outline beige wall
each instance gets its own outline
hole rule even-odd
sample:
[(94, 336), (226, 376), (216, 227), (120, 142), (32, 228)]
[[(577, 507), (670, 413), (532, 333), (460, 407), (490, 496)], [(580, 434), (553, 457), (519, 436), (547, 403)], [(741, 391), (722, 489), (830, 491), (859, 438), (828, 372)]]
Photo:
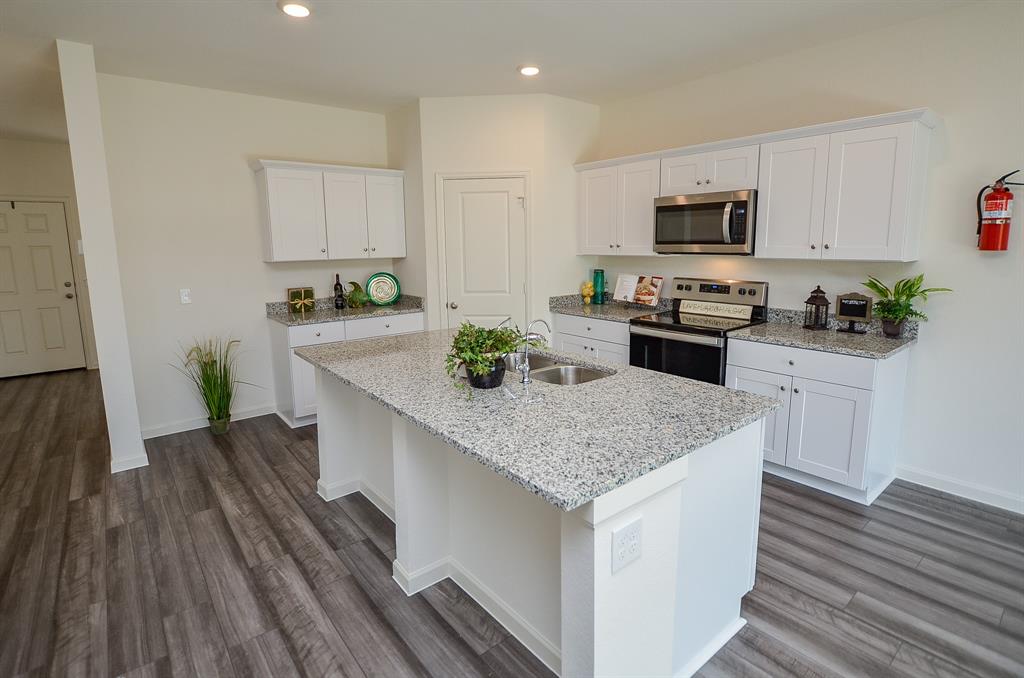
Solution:
[[(242, 339), (240, 377), (263, 388), (240, 387), (234, 411), (239, 414), (273, 410), (274, 391), (265, 301), (282, 300), (288, 287), (312, 284), (320, 297), (330, 293), (336, 271), (346, 280), (364, 281), (373, 271), (392, 270), (391, 260), (267, 264), (262, 261), (262, 227), (255, 175), (249, 163), (257, 157), (383, 167), (387, 162), (385, 120), (382, 115), (101, 74), (99, 84), (118, 251), (139, 410), (144, 434), (198, 426), (205, 414), (182, 376), (171, 367), (181, 347), (197, 337), (228, 336)], [(179, 304), (178, 289), (192, 288), (192, 305)]]
[(81, 237), (69, 147), (67, 143), (18, 140), (0, 138), (0, 198), (7, 199), (17, 198), (21, 199), (60, 200), (65, 202), (76, 287), (79, 295), (78, 304), (81, 318), (87, 366), (93, 370), (97, 367), (96, 351), (92, 325), (88, 291), (88, 283), (83, 258), (78, 253), (77, 242)]
[(443, 300), (439, 299), (436, 197), (437, 176), (444, 174), (528, 172), (528, 199), (530, 262), (528, 313), (531, 318), (549, 318), (548, 297), (556, 291), (575, 287), (586, 273), (588, 262), (575, 256), (575, 174), (572, 165), (594, 149), (598, 127), (598, 107), (586, 103), (546, 95), (516, 95), (420, 99), (420, 114), (424, 239), (426, 258), (426, 295), (430, 303), (428, 322), (431, 327), (442, 326)]
[(722, 257), (677, 257), (666, 259), (600, 259), (613, 277), (616, 272), (647, 272), (769, 280), (773, 305), (797, 308), (816, 283), (833, 294), (861, 289), (859, 284), (869, 273), (890, 280), (924, 271), (927, 283), (955, 288), (955, 294), (933, 297), (924, 308), (931, 315), (912, 354), (901, 464), (904, 477), (987, 501), (1024, 509), (1024, 429), (1021, 425), (1024, 395), (1024, 300), (1024, 237), (1020, 199), (1009, 253), (979, 253), (975, 248), (975, 196), (980, 186), (1024, 163), (1024, 3), (1000, 3), (997, 14), (977, 4), (862, 36), (803, 51), (602, 107), (599, 157), (609, 157), (917, 107), (933, 107), (945, 124), (936, 134), (920, 260), (909, 265), (757, 260)]

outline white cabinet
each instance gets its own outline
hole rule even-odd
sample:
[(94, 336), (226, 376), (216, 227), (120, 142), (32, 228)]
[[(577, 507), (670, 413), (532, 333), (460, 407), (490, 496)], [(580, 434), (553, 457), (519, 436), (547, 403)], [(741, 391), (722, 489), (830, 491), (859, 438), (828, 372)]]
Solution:
[(928, 129), (919, 122), (902, 122), (764, 144), (761, 151), (755, 257), (766, 258), (888, 261), (911, 261), (918, 257), (919, 228), (922, 216), (929, 141)]
[(821, 250), (828, 162), (829, 134), (764, 144), (761, 148), (755, 233), (756, 237), (755, 256), (763, 258), (803, 259), (819, 257)]
[(578, 249), (580, 254), (619, 255), (653, 255), (654, 219), (654, 199), (658, 194), (660, 164), (659, 160), (648, 160), (583, 171), (578, 176), (579, 221), (578, 226)]
[(398, 258), (406, 255), (403, 175), (402, 171), (260, 160), (257, 172), (264, 207), (266, 227), (265, 262), (275, 262), (332, 259)]
[(423, 312), (292, 326), (288, 327), (275, 321), (270, 321), (272, 359), (278, 415), (293, 428), (315, 422), (316, 405), (315, 367), (293, 353), (296, 348), (333, 342), (422, 331), (424, 327)]
[(661, 164), (660, 195), (667, 196), (757, 188), (759, 145), (750, 145), (704, 153), (676, 155), (663, 158)]
[(617, 322), (556, 313), (553, 318), (555, 331), (552, 341), (555, 350), (595, 358), (622, 365), (629, 365), (629, 328), (628, 323)]
[(765, 470), (868, 505), (888, 486), (895, 474), (896, 447), (899, 443), (903, 405), (908, 351), (904, 350), (884, 360), (879, 360), (764, 344), (733, 339), (729, 343), (725, 386), (782, 400), (783, 406), (766, 420), (764, 448)]
[(268, 230), (266, 246), (266, 261), (294, 261), (327, 259), (327, 238), (324, 226), (324, 197), (322, 177), (319, 172), (310, 172), (305, 170), (270, 167), (265, 170), (261, 186), (268, 222), (274, 226)]

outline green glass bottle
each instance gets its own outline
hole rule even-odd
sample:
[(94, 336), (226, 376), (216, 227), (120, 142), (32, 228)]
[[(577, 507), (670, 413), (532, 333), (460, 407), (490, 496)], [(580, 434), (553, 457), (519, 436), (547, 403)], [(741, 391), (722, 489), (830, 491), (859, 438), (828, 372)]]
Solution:
[(593, 276), (593, 281), (595, 292), (592, 303), (597, 304), (603, 304), (605, 299), (605, 274), (603, 269), (594, 269)]

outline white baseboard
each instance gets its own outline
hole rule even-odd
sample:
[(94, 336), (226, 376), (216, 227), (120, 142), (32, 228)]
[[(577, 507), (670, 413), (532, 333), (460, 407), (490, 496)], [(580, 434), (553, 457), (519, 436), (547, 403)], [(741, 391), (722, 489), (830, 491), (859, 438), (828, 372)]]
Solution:
[(148, 456), (144, 454), (123, 459), (111, 459), (111, 474), (116, 473), (146, 466), (148, 465)]
[(408, 572), (397, 559), (393, 563), (393, 578), (407, 596), (411, 596), (449, 577), (451, 572), (450, 559), (446, 557), (438, 561), (412, 572)]
[(763, 466), (764, 471), (776, 476), (784, 478), (863, 505), (871, 505), (874, 501), (889, 485), (896, 476), (881, 478), (865, 490), (859, 490), (797, 470), (766, 461)]
[[(203, 428), (209, 425), (208, 419), (204, 417), (196, 417), (147, 428), (142, 430), (142, 439), (147, 439)], [(277, 408), (272, 404), (232, 412), (232, 422), (274, 413)]]
[(293, 429), (315, 424), (317, 420), (316, 414), (296, 418), (280, 411), (276, 411), (277, 416), (288, 426)]
[(690, 678), (713, 656), (747, 623), (744, 618), (739, 617), (716, 634), (689, 662), (674, 673), (674, 678)]
[(1017, 495), (966, 481), (908, 466), (898, 466), (896, 472), (897, 477), (901, 479), (1003, 509), (1024, 514), (1024, 495)]
[(395, 511), (393, 503), (375, 488), (364, 481), (356, 479), (329, 483), (325, 483), (321, 480), (317, 481), (317, 494), (326, 501), (331, 501), (358, 492), (364, 495), (371, 503), (388, 517), (391, 521), (395, 523)]

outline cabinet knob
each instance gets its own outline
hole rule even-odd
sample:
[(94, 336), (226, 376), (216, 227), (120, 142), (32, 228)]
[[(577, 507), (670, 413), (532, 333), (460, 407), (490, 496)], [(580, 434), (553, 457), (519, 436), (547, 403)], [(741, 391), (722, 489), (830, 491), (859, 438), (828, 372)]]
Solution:
[(789, 360), (788, 363), (791, 367), (792, 366), (795, 364), (793, 360)]
[(75, 296), (73, 294), (69, 292), (70, 293), (66, 293), (65, 296), (67, 299), (71, 299)]
[(363, 248), (364, 253), (365, 252), (368, 252), (368, 248)]
[(621, 248), (622, 245), (620, 244), (616, 244), (617, 249), (618, 248)]
[[(376, 251), (376, 248), (371, 248), (371, 251), (374, 252)], [(827, 246), (826, 247), (827, 249)]]
[(589, 326), (586, 327), (587, 331), (591, 331), (591, 327)]
[(710, 179), (706, 179), (705, 182), (706, 185), (710, 185), (712, 182), (712, 180)]
[(810, 247), (810, 249), (814, 250), (816, 249), (816, 245), (815, 244), (811, 244)]
[(390, 324), (385, 324), (385, 328), (390, 328)]
[(322, 248), (321, 251), (322, 253), (326, 253), (326, 248)]
[(609, 243), (609, 248), (614, 248), (614, 244)]
[(321, 336), (321, 332), (319, 331), (317, 331), (314, 333), (316, 337), (320, 337)]
[(701, 179), (700, 181), (699, 178), (696, 182), (697, 185), (701, 185), (703, 183)]
[(829, 244), (827, 243), (826, 242), (823, 246), (825, 250), (829, 249)]
[(799, 393), (799, 388), (794, 388), (793, 391), (795, 393)]
[(449, 306), (452, 310), (458, 309), (458, 304), (455, 302), (451, 302), (450, 301)]
[(780, 386), (780, 391), (786, 391), (785, 386)]

